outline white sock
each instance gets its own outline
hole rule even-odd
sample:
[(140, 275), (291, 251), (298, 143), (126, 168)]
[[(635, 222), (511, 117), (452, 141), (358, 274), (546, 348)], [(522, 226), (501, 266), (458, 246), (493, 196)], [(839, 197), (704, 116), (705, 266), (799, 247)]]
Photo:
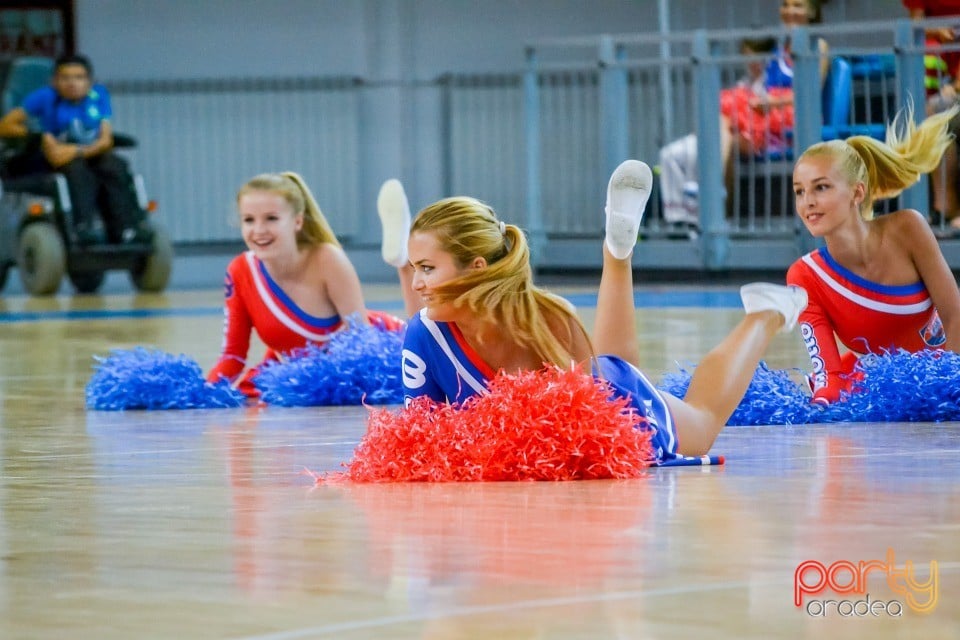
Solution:
[(407, 264), (408, 260), (407, 247), (411, 218), (408, 201), (402, 185), (398, 179), (389, 179), (382, 185), (378, 195), (377, 206), (382, 228), (382, 238), (381, 251), (384, 261), (392, 266), (399, 268)]
[(653, 179), (651, 169), (645, 163), (635, 160), (627, 160), (620, 164), (612, 174), (608, 184), (606, 207), (605, 244), (612, 255), (618, 259), (625, 259), (629, 257), (637, 241), (639, 230), (646, 204), (651, 192)]
[(786, 333), (792, 331), (798, 321), (799, 315), (807, 306), (808, 298), (807, 292), (803, 288), (796, 286), (785, 286), (760, 282), (747, 284), (741, 287), (740, 294), (744, 309), (747, 314), (770, 310), (780, 313), (784, 319), (784, 324), (779, 332)]

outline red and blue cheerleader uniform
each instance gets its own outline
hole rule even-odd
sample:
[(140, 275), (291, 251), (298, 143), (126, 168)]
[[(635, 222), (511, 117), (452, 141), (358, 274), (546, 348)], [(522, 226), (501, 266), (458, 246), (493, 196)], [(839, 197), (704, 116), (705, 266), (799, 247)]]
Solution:
[[(417, 397), (427, 396), (435, 401), (461, 403), (471, 396), (486, 393), (487, 383), (496, 373), (466, 341), (455, 323), (435, 322), (426, 317), (425, 309), (408, 320), (402, 355), (402, 375), (406, 403)], [(673, 418), (663, 397), (651, 382), (635, 367), (615, 356), (599, 356), (598, 360), (603, 379), (609, 383), (617, 395), (627, 398), (633, 408), (646, 418), (647, 427), (653, 432), (651, 443), (656, 465), (711, 464), (706, 458), (687, 458), (676, 453), (678, 443)]]
[[(322, 344), (347, 325), (339, 315), (322, 318), (309, 315), (300, 309), (284, 292), (270, 276), (264, 265), (252, 252), (248, 251), (234, 258), (228, 266), (225, 278), (224, 335), (222, 354), (206, 378), (213, 383), (223, 377), (234, 383), (246, 367), (251, 331), (255, 330), (268, 349), (263, 362), (278, 359), (278, 354), (286, 353), (311, 343)], [(399, 331), (404, 326), (402, 321), (388, 314), (368, 311), (368, 320), (374, 325), (386, 330)], [(237, 387), (250, 397), (258, 395), (252, 381), (258, 370), (259, 366), (247, 372)]]
[[(813, 370), (810, 378), (814, 401), (830, 403), (839, 399), (840, 393), (851, 388), (857, 377), (849, 376), (861, 354), (881, 353), (885, 350), (902, 349), (912, 352), (941, 347), (946, 339), (941, 321), (923, 282), (893, 286), (874, 283), (853, 273), (836, 262), (824, 247), (799, 258), (788, 270), (786, 283), (803, 287), (808, 293), (808, 306), (799, 316), (801, 334), (812, 362)], [(841, 357), (838, 342), (851, 350)]]

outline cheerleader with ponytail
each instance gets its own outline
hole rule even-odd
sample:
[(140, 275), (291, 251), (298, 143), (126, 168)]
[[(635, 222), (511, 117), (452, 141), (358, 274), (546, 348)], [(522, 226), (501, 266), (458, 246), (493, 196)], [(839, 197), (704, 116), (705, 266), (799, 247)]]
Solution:
[(874, 218), (873, 203), (895, 196), (937, 167), (945, 150), (956, 142), (948, 132), (949, 121), (959, 112), (956, 107), (915, 124), (909, 110), (900, 113), (888, 130), (886, 143), (863, 136), (817, 143), (802, 154), (796, 164), (793, 175), (797, 214), (813, 237), (822, 238), (826, 245), (800, 258), (788, 269), (787, 282), (807, 289), (810, 303), (800, 317), (801, 332), (813, 365), (810, 381), (815, 403), (833, 404), (844, 391), (851, 390), (859, 376), (854, 370), (860, 355), (901, 349), (910, 352), (940, 349), (956, 352), (960, 346), (960, 290), (923, 213), (908, 208)]

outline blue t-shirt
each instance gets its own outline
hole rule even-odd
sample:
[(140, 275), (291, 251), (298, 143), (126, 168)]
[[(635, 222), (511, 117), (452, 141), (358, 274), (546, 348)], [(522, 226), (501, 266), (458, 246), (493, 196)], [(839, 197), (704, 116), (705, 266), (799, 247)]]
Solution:
[[(429, 320), (425, 309), (408, 320), (402, 354), (402, 377), (406, 402), (425, 395), (438, 402), (461, 403), (471, 396), (486, 393), (488, 381), (496, 374), (466, 342), (455, 324)], [(615, 356), (598, 356), (598, 362), (604, 378), (612, 387), (616, 395), (627, 398), (633, 408), (646, 419), (646, 426), (653, 432), (652, 443), (655, 461), (660, 464), (683, 458), (677, 454), (678, 441), (672, 415), (660, 391), (635, 367)]]
[(30, 93), (24, 100), (23, 107), (27, 114), (38, 123), (42, 132), (50, 133), (63, 142), (78, 144), (89, 144), (96, 140), (100, 132), (101, 122), (109, 120), (112, 115), (109, 93), (103, 85), (95, 84), (87, 95), (79, 102), (71, 102), (61, 98), (53, 87), (47, 86)]

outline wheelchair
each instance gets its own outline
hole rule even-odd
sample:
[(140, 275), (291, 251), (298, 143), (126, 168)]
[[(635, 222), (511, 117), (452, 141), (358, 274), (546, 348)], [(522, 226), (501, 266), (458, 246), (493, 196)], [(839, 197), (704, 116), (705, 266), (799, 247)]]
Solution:
[[(10, 268), (16, 267), (25, 290), (36, 296), (49, 295), (58, 291), (65, 274), (78, 293), (94, 293), (100, 288), (108, 270), (127, 270), (134, 288), (143, 292), (161, 292), (169, 282), (173, 257), (172, 243), (163, 228), (154, 219), (154, 205), (148, 200), (141, 175), (132, 174), (130, 186), (143, 213), (145, 233), (143, 238), (135, 242), (110, 243), (105, 233), (91, 243), (78, 237), (66, 178), (61, 173), (30, 173), (23, 175), (10, 170), (19, 159), (39, 148), (40, 135), (31, 133), (27, 137), (4, 141), (0, 148), (0, 291), (4, 287)], [(52, 73), (53, 61), (45, 58), (21, 58), (0, 63), (0, 79), (3, 113), (20, 104), (27, 93), (47, 83)], [(115, 133), (115, 149), (136, 147), (136, 141), (129, 136)]]

